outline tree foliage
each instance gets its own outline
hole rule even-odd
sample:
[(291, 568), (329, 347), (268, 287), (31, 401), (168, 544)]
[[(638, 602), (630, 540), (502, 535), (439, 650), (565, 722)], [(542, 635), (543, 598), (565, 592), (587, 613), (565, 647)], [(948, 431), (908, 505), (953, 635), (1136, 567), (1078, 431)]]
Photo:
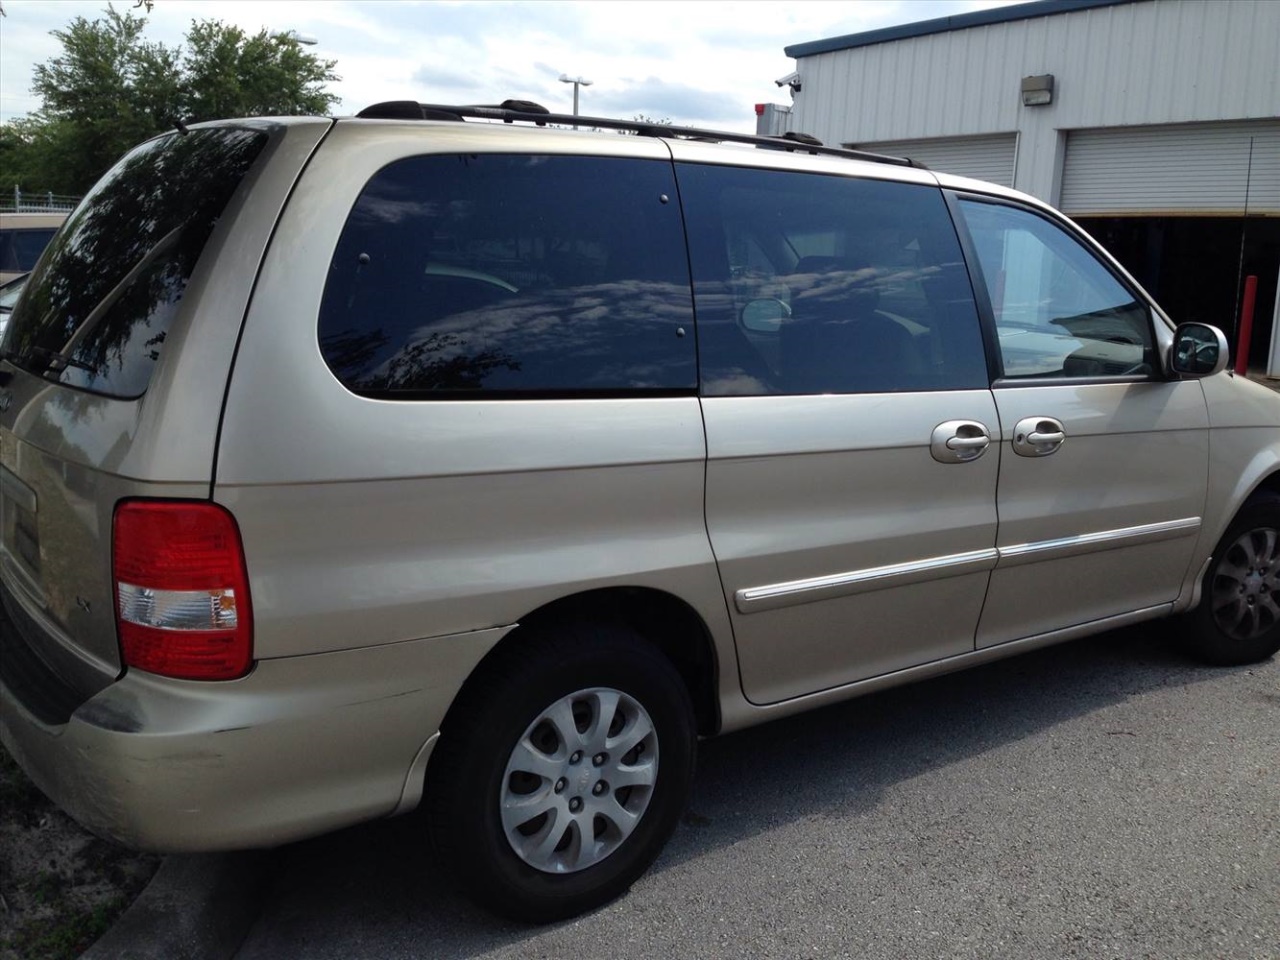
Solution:
[(109, 8), (95, 21), (76, 16), (65, 29), (52, 32), (62, 45), (62, 54), (35, 68), (32, 87), (42, 104), (38, 112), (0, 127), (0, 190), (48, 191), (80, 195), (129, 148), (177, 124), (244, 116), (324, 114), (340, 99), (324, 87), (338, 78), (333, 72), (335, 61), (318, 59), (286, 35), (262, 31), (252, 36), (235, 26), (211, 20), (193, 22), (182, 46), (170, 46), (145, 39), (146, 16)]
[[(642, 113), (633, 114), (633, 120), (637, 123), (652, 126), (669, 126), (673, 123), (670, 118), (657, 118)], [(624, 135), (635, 135), (637, 130), (618, 130), (614, 132)]]

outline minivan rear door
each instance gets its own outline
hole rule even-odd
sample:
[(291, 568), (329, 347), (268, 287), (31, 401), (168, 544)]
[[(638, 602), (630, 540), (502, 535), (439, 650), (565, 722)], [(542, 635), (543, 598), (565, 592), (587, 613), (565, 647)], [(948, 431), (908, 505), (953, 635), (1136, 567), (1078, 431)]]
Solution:
[[(927, 174), (894, 169), (895, 182), (867, 163), (865, 177), (677, 163), (693, 266), (703, 404), (708, 449), (706, 517), (734, 627), (744, 692), (755, 703), (773, 703), (970, 651), (995, 553), (998, 426), (975, 305), (956, 236), (941, 193)], [(832, 172), (850, 169), (846, 161), (832, 164)]]
[(0, 346), (0, 594), (15, 630), (6, 630), (0, 649), (0, 677), (11, 690), (61, 687), (84, 699), (117, 677), (121, 669), (116, 633), (111, 551), (114, 509), (128, 497), (208, 498), (219, 418), (234, 350), (258, 263), (289, 188), (331, 121), (313, 119), (197, 125), (151, 140), (130, 152), (91, 190), (49, 247), (16, 305)]

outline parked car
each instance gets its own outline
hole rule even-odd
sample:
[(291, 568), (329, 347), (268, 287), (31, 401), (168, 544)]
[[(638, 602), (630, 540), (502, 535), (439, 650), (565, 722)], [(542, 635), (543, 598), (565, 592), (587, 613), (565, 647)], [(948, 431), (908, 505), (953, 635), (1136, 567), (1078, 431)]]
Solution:
[[(0, 668), (0, 738), (38, 785), (89, 828), (138, 847), (185, 852), (269, 846), (420, 808), (439, 855), (483, 904), (535, 922), (573, 915), (623, 893), (660, 852), (689, 795), (697, 739), (1129, 623), (1164, 617), (1187, 650), (1214, 664), (1270, 658), (1280, 645), (1280, 397), (1229, 372), (1223, 332), (1203, 324), (1174, 325), (1123, 269), (1069, 220), (1029, 196), (890, 159), (796, 141), (549, 115), (529, 103), (466, 109), (391, 102), (346, 119), (269, 118), (194, 125), (141, 144), (103, 177), (31, 276), (0, 346), (0, 584), (7, 618)], [(643, 133), (628, 137), (543, 127), (576, 123)]]
[(41, 254), (67, 217), (66, 212), (46, 213), (5, 213), (0, 213), (0, 283), (5, 283), (34, 268)]

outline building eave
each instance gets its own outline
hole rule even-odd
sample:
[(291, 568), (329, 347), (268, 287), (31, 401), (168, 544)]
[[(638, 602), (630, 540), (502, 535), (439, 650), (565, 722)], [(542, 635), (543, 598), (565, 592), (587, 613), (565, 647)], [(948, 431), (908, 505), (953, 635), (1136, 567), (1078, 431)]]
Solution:
[(787, 56), (795, 59), (890, 42), (977, 27), (1137, 2), (1151, 2), (1151, 0), (1037, 0), (1031, 2), (907, 24), (825, 39), (789, 45), (783, 49)]

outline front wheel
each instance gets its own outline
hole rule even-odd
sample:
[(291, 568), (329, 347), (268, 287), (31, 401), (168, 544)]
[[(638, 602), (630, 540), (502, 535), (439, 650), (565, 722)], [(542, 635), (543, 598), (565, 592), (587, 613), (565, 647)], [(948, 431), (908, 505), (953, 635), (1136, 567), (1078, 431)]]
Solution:
[(692, 777), (695, 737), (691, 703), (680, 675), (663, 655), (626, 628), (574, 626), (553, 630), (522, 630), (476, 672), (447, 718), (428, 773), (427, 814), (435, 847), (477, 901), (495, 912), (524, 921), (549, 922), (587, 911), (620, 895), (649, 867), (674, 829), (685, 804)]
[(1203, 583), (1201, 603), (1185, 620), (1182, 645), (1196, 658), (1218, 665), (1241, 665), (1266, 659), (1280, 650), (1280, 494), (1260, 493), (1248, 500), (1217, 546)]

